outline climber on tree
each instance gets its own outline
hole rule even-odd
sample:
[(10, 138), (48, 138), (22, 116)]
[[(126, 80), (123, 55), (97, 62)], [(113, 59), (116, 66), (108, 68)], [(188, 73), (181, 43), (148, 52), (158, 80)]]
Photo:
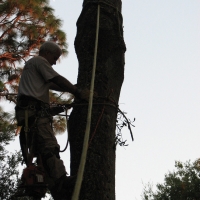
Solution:
[[(86, 89), (80, 90), (65, 78), (57, 73), (52, 67), (52, 65), (56, 65), (56, 62), (62, 53), (60, 48), (56, 43), (48, 41), (43, 43), (39, 51), (39, 56), (34, 57), (27, 61), (22, 73), (18, 91), (17, 104), (15, 109), (16, 111), (16, 118), (19, 126), (24, 126), (21, 130), (20, 137), (26, 134), (27, 135), (26, 144), (31, 152), (42, 160), (42, 164), (45, 170), (46, 181), (49, 189), (54, 199), (55, 200), (68, 199), (66, 188), (70, 186), (72, 188), (76, 180), (69, 176), (66, 176), (67, 173), (63, 162), (60, 158), (59, 153), (60, 148), (55, 137), (51, 126), (52, 120), (49, 103), (49, 89), (64, 92), (69, 92), (79, 99), (88, 100), (89, 96), (89, 91)], [(28, 166), (27, 153), (22, 147), (22, 152), (25, 158), (25, 161)], [(20, 141), (23, 147), (23, 137)]]

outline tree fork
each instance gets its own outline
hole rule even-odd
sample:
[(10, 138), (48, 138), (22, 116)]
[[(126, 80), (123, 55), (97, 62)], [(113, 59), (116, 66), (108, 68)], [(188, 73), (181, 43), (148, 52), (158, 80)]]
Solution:
[[(124, 53), (126, 49), (123, 38), (123, 34), (121, 10), (121, 0), (90, 1), (86, 0), (83, 3), (83, 8), (81, 13), (77, 22), (77, 34), (75, 40), (75, 48), (79, 63), (79, 68), (77, 84), (79, 88), (86, 88), (90, 89), (90, 85), (92, 72), (96, 29), (96, 21), (98, 1), (101, 7), (98, 47), (96, 72), (95, 85), (94, 89), (100, 98), (95, 99), (94, 102), (106, 103), (111, 102), (117, 105), (118, 103), (120, 92), (124, 77)], [(86, 199), (91, 200), (95, 199), (100, 200), (108, 199), (113, 200), (115, 199), (115, 134), (117, 111), (114, 107), (98, 104), (100, 105), (94, 105), (92, 111), (92, 119), (89, 144), (87, 158), (82, 185), (79, 199), (81, 200)], [(70, 148), (71, 154), (71, 175), (77, 174), (80, 162), (81, 153), (82, 153), (83, 140), (85, 132), (88, 106), (83, 106), (81, 107), (75, 107), (72, 112), (69, 119)]]

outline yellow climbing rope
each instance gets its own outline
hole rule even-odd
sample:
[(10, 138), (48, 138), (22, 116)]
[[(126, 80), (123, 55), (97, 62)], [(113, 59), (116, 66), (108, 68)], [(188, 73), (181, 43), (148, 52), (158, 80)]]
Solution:
[(96, 35), (95, 44), (94, 55), (93, 66), (91, 84), (90, 89), (90, 93), (88, 110), (87, 121), (85, 134), (84, 139), (83, 148), (82, 152), (81, 159), (78, 171), (77, 178), (73, 194), (72, 199), (73, 200), (78, 200), (81, 186), (83, 178), (83, 176), (85, 165), (87, 153), (89, 137), (90, 132), (91, 120), (92, 109), (93, 103), (94, 85), (95, 76), (96, 66), (97, 55), (98, 41), (99, 27), (100, 9), (100, 5), (98, 5), (97, 16)]

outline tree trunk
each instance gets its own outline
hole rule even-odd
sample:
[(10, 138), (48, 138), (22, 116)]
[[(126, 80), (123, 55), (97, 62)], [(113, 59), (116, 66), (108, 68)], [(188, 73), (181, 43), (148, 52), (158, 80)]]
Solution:
[[(115, 134), (117, 111), (116, 106), (118, 103), (120, 92), (124, 77), (124, 53), (126, 49), (123, 36), (121, 9), (121, 0), (102, 0), (100, 4), (100, 21), (98, 45), (97, 64), (95, 82), (95, 90), (98, 94), (99, 98), (93, 101), (92, 120), (91, 124), (89, 144), (87, 158), (82, 185), (79, 199), (82, 200), (115, 200)], [(79, 63), (79, 70), (77, 83), (79, 88), (86, 88), (90, 89), (91, 76), (92, 72), (96, 32), (97, 14), (97, 1), (85, 0), (83, 4), (83, 9), (77, 22), (77, 35), (75, 41), (75, 48)], [(74, 107), (69, 120), (70, 147), (71, 155), (71, 174), (76, 175), (79, 167), (86, 125), (88, 104), (80, 106)], [(83, 104), (86, 102), (77, 102)], [(112, 106), (107, 105), (109, 102)]]

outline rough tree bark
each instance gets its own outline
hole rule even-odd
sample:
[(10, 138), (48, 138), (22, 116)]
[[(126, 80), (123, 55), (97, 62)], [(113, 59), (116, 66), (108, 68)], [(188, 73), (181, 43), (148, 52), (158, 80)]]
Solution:
[[(100, 12), (100, 24), (98, 46), (97, 63), (95, 83), (95, 90), (101, 98), (94, 100), (91, 127), (89, 145), (86, 163), (80, 196), (79, 200), (115, 200), (115, 131), (116, 125), (117, 109), (112, 106), (96, 104), (97, 103), (105, 103), (118, 104), (120, 92), (124, 77), (124, 54), (126, 49), (123, 37), (122, 19), (121, 10), (121, 0), (101, 0), (99, 3), (101, 7)], [(91, 77), (93, 62), (95, 41), (96, 29), (96, 21), (98, 0), (85, 0), (83, 3), (83, 8), (77, 23), (77, 35), (75, 39), (75, 48), (79, 63), (79, 70), (77, 83), (79, 88), (90, 88)], [(74, 108), (70, 116), (69, 123), (70, 144), (71, 158), (71, 174), (73, 175), (77, 174), (79, 166), (82, 150), (83, 140), (85, 132), (87, 115), (87, 105), (83, 105)], [(79, 102), (80, 104), (86, 102)]]

